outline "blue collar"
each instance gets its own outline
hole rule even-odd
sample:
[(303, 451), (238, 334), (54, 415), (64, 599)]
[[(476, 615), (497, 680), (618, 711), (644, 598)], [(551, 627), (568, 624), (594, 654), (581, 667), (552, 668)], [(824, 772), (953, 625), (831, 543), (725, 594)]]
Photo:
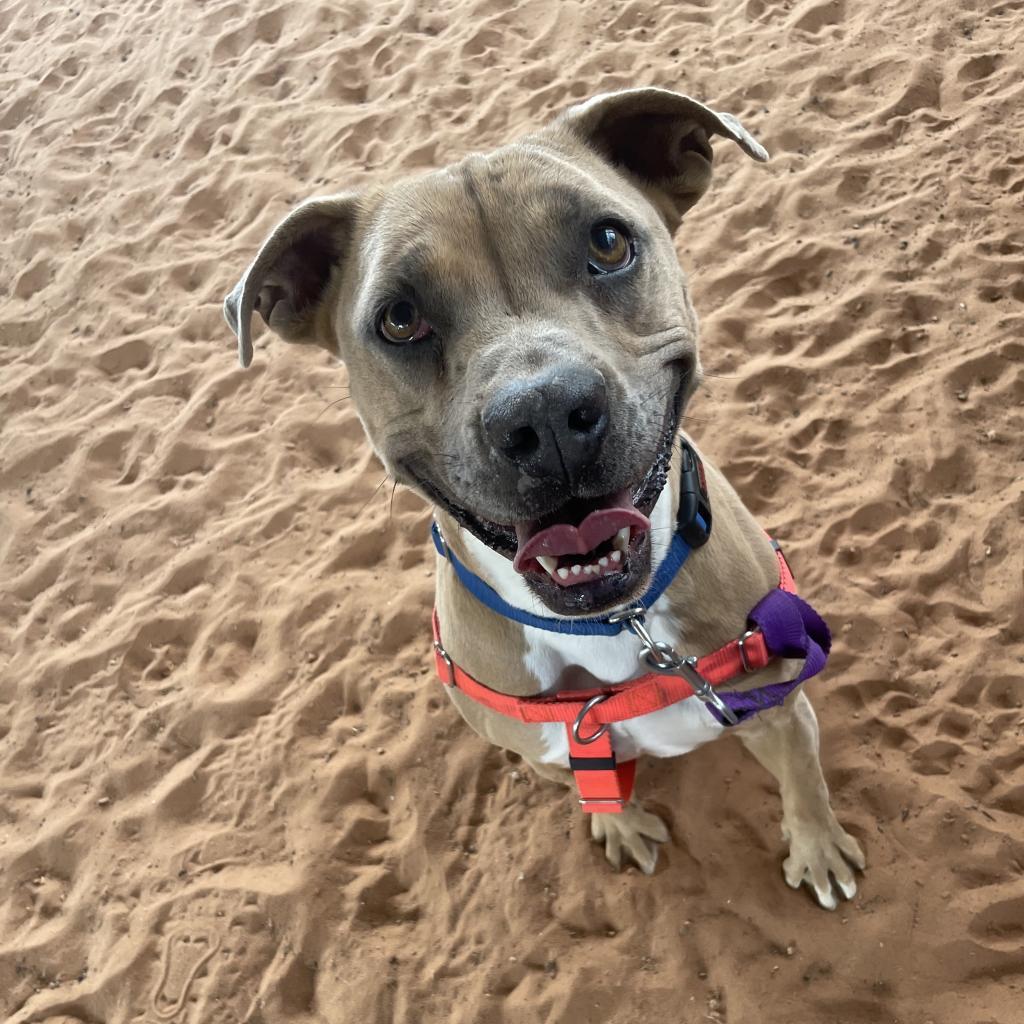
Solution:
[[(455, 555), (444, 540), (435, 521), (431, 527), (432, 539), (439, 554), (450, 562), (458, 579), (467, 590), (489, 609), (517, 623), (561, 634), (616, 636), (626, 627), (625, 621), (609, 622), (607, 617), (564, 619), (535, 615), (509, 604), (488, 584), (469, 570)], [(637, 603), (647, 610), (663, 595), (691, 553), (692, 547), (677, 529), (666, 557), (657, 568), (649, 588)], [(706, 533), (711, 531), (702, 516), (698, 513), (695, 517), (697, 525)]]

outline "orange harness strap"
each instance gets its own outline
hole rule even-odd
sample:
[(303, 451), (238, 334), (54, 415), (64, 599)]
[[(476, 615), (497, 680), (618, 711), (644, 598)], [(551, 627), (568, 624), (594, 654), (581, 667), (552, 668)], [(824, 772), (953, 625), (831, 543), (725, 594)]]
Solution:
[[(441, 682), (491, 710), (526, 723), (564, 722), (568, 734), (570, 762), (579, 790), (581, 807), (588, 812), (619, 813), (632, 794), (636, 765), (634, 760), (618, 763), (612, 747), (609, 725), (658, 711), (693, 696), (695, 690), (683, 676), (654, 672), (620, 683), (584, 690), (569, 690), (526, 697), (504, 694), (477, 681), (453, 662), (441, 642), (439, 616), (435, 607), (432, 620), (436, 672)], [(773, 660), (761, 631), (755, 628), (696, 661), (696, 671), (715, 687), (745, 673), (760, 671)], [(781, 549), (776, 548), (780, 574), (780, 589), (795, 594), (795, 582)]]

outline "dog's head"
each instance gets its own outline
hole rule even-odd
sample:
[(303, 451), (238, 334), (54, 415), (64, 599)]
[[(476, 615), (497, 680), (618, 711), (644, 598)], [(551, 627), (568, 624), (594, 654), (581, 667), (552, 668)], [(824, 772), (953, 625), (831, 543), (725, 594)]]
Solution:
[(367, 194), (345, 194), (304, 202), (277, 226), (224, 304), (245, 367), (253, 357), (250, 322), (254, 310), (284, 340), (322, 344), (346, 362), (353, 401), (378, 456), (396, 479), (417, 489), (488, 546), (510, 559), (540, 600), (560, 614), (594, 614), (639, 596), (651, 573), (649, 514), (665, 484), (681, 414), (698, 381), (697, 322), (670, 237), (684, 214), (710, 186), (713, 135), (729, 138), (757, 161), (768, 155), (734, 118), (670, 91), (645, 88), (603, 95), (570, 109), (547, 128), (504, 148)]

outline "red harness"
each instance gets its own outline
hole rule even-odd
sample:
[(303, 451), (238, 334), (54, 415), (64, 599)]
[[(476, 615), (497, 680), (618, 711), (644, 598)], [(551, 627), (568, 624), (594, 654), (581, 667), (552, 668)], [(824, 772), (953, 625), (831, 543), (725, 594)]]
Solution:
[[(617, 684), (584, 690), (569, 690), (521, 698), (496, 691), (474, 679), (454, 663), (442, 645), (439, 618), (435, 607), (433, 614), (433, 633), (436, 671), (441, 682), (489, 709), (526, 723), (562, 722), (566, 726), (572, 770), (577, 784), (582, 809), (586, 812), (620, 813), (632, 793), (636, 761), (617, 762), (612, 746), (609, 725), (658, 711), (695, 695), (695, 689), (683, 676), (654, 672)], [(760, 629), (753, 629), (696, 661), (694, 667), (699, 676), (714, 686), (766, 667), (773, 659)], [(780, 576), (779, 589), (796, 594), (794, 577), (780, 549), (776, 548)], [(585, 723), (594, 732), (582, 734)]]

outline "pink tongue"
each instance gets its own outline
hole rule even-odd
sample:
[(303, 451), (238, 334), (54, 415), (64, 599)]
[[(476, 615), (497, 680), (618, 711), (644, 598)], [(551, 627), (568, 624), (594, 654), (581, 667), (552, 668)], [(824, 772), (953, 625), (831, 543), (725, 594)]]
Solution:
[(651, 528), (650, 520), (633, 507), (627, 492), (615, 499), (623, 504), (594, 510), (577, 526), (564, 523), (558, 523), (531, 535), (528, 525), (517, 524), (516, 529), (519, 545), (513, 564), (517, 571), (523, 572), (526, 561), (540, 555), (556, 557), (564, 555), (584, 555), (611, 538), (623, 527), (632, 527), (644, 532)]

